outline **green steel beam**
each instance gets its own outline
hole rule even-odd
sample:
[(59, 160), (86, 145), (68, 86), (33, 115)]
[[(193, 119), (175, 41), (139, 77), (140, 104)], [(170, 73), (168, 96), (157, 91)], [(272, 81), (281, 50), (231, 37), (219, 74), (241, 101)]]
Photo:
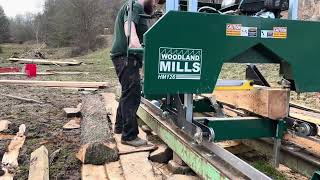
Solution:
[(319, 180), (320, 178), (320, 171), (316, 171), (312, 177), (311, 180)]
[(177, 130), (172, 130), (172, 128), (166, 124), (162, 122), (157, 121), (156, 118), (157, 116), (147, 109), (147, 106), (141, 105), (137, 113), (138, 116), (170, 147), (185, 163), (195, 171), (198, 175), (204, 179), (212, 179), (210, 180), (219, 179), (242, 179), (243, 175), (229, 167), (226, 168), (227, 165), (219, 158), (215, 156), (210, 155), (210, 151), (202, 148), (194, 148), (198, 145), (193, 144), (191, 139), (183, 134), (178, 132)]
[(144, 50), (144, 48), (129, 48), (128, 51), (129, 54), (143, 54)]
[[(285, 78), (294, 80), (297, 92), (318, 92), (320, 89), (320, 76), (318, 68), (320, 66), (318, 44), (320, 40), (320, 36), (317, 35), (320, 29), (320, 22), (298, 21), (242, 16), (234, 16), (203, 13), (181, 12), (171, 11), (164, 16), (144, 34), (144, 71), (145, 75), (144, 84), (144, 94), (177, 94), (192, 93), (196, 94), (207, 93), (212, 93), (220, 73), (223, 63), (273, 63), (281, 65), (281, 72)], [(249, 33), (244, 35), (240, 34), (241, 30)]]
[(285, 125), (281, 124), (285, 121), (280, 121), (272, 120), (264, 118), (246, 117), (224, 118), (199, 117), (194, 120), (205, 120), (204, 124), (213, 129), (215, 133), (215, 141), (231, 140), (242, 139), (254, 139), (266, 137), (275, 137), (277, 136), (276, 129), (279, 122), (279, 134), (278, 132), (279, 137), (277, 137), (281, 139), (283, 135), (286, 130)]

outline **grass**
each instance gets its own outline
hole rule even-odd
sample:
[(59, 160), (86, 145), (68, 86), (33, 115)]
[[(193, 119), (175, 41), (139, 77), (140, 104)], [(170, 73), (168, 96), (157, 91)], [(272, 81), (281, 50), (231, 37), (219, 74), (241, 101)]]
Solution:
[(285, 180), (287, 179), (286, 176), (270, 165), (270, 163), (263, 160), (258, 160), (252, 163), (252, 165), (257, 169), (273, 179), (278, 180)]
[[(64, 75), (42, 76), (38, 76), (33, 80), (44, 80), (67, 81), (99, 81), (117, 82), (117, 80), (109, 54), (110, 48), (104, 48), (106, 49), (101, 49), (84, 56), (73, 58), (79, 61), (83, 62), (83, 64), (79, 66), (50, 66), (38, 65), (38, 72), (44, 72), (48, 70), (56, 71), (60, 71), (75, 72), (75, 71), (82, 72), (89, 72), (89, 74), (77, 75)], [(16, 52), (20, 54), (25, 54), (31, 50), (36, 48), (39, 46), (33, 45), (7, 44), (2, 44), (3, 53), (0, 53), (0, 66), (13, 66), (15, 65), (6, 60), (14, 54), (12, 53)], [(63, 56), (67, 48), (56, 48), (52, 49), (46, 48), (42, 51), (50, 53), (48, 56), (54, 58)], [(0, 77), (0, 78), (23, 79), (28, 79), (24, 76), (11, 76), (9, 77)], [(24, 65), (18, 65), (22, 70), (24, 67)]]

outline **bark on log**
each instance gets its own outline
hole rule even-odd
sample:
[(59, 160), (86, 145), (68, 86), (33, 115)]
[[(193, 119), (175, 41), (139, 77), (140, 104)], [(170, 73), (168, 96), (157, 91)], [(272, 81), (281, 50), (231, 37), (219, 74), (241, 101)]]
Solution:
[(108, 122), (107, 113), (106, 111), (100, 95), (87, 95), (82, 97), (82, 107), (81, 111), (82, 115), (81, 128), (81, 139), (82, 147), (77, 156), (84, 164), (102, 165), (109, 162), (113, 162), (118, 160), (118, 150), (117, 150), (112, 137), (112, 133), (110, 129), (110, 123)]

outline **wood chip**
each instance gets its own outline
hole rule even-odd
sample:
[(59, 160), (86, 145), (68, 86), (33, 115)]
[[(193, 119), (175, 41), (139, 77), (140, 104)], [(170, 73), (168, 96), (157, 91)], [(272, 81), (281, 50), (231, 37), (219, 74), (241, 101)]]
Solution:
[(49, 166), (48, 151), (45, 146), (41, 146), (40, 148), (31, 153), (30, 164), (28, 180), (49, 180)]
[(75, 117), (72, 119), (67, 123), (63, 126), (63, 129), (69, 130), (74, 129), (78, 129), (82, 126), (80, 126), (81, 121), (79, 117)]
[(11, 122), (7, 120), (1, 120), (0, 123), (0, 132), (8, 129), (8, 127)]

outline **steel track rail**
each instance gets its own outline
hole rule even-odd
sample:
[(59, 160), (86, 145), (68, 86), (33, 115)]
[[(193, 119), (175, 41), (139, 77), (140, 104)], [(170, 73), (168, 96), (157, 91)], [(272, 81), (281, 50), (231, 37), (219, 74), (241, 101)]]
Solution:
[(179, 155), (179, 157), (201, 177), (204, 179), (260, 179), (258, 180), (272, 179), (267, 176), (250, 165), (224, 149), (213, 143), (204, 143), (200, 145), (194, 143), (191, 137), (188, 136), (179, 129), (170, 123), (168, 123), (166, 118), (162, 117), (163, 111), (146, 100), (144, 98), (137, 114), (168, 146)]
[[(320, 168), (320, 160), (318, 157), (314, 156), (303, 148), (293, 145), (295, 144), (290, 144), (288, 145), (284, 144), (281, 146), (280, 155), (280, 163), (288, 167), (293, 170), (309, 177), (311, 177), (315, 171), (319, 170)], [(252, 140), (241, 140), (242, 143), (254, 149), (260, 153), (264, 154), (270, 157), (271, 156), (273, 155), (273, 142), (271, 139), (263, 138), (264, 139)]]

